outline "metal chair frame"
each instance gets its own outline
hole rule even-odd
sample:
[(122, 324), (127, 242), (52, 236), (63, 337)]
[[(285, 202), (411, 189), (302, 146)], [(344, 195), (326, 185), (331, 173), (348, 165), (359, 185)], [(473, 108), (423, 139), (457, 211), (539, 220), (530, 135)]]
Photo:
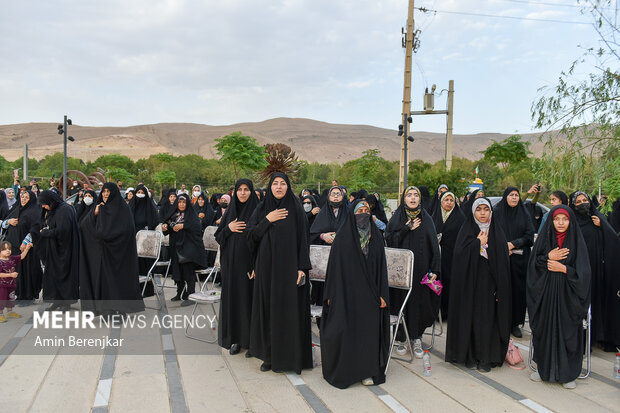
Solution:
[[(405, 273), (407, 275), (406, 286), (397, 285), (389, 282), (389, 287), (407, 290), (407, 294), (400, 308), (397, 316), (390, 315), (390, 322), (391, 338), (389, 355), (384, 372), (387, 373), (390, 361), (393, 358), (405, 361), (412, 363), (414, 359), (413, 351), (404, 315), (404, 310), (412, 291), (413, 283), (413, 279), (414, 255), (412, 251), (405, 249), (389, 248), (385, 248), (386, 254), (393, 253), (404, 254), (408, 256), (407, 264), (407, 268), (402, 269)], [(398, 328), (402, 325), (409, 349), (410, 357), (408, 358), (399, 356), (393, 354)], [(388, 268), (388, 280), (391, 280), (390, 273), (390, 268)]]
[[(591, 372), (591, 307), (589, 307), (586, 317), (583, 321), (583, 329), (586, 330), (586, 344), (585, 348), (586, 356), (586, 369), (584, 374), (582, 367), (582, 374), (577, 378), (584, 379), (588, 378)], [(538, 368), (534, 367), (533, 356), (534, 352), (533, 341), (533, 333), (530, 337), (529, 352), (528, 362), (531, 370), (537, 373), (537, 369)]]
[[(147, 283), (150, 282), (153, 284), (154, 290), (159, 306), (159, 307), (146, 307), (153, 309), (159, 310), (164, 306), (161, 300), (160, 287), (156, 281), (152, 270), (155, 268), (160, 257), (161, 246), (163, 235), (161, 232), (152, 230), (140, 230), (136, 235), (136, 240), (141, 237), (156, 237), (156, 247), (157, 251), (156, 254), (148, 254), (148, 252), (142, 251), (138, 248), (138, 257), (143, 258), (154, 259), (155, 261), (148, 271), (146, 275), (139, 275), (139, 281), (144, 283), (141, 295), (144, 296)], [(140, 245), (137, 241), (137, 246), (140, 247)]]
[[(326, 278), (326, 267), (320, 264), (327, 264), (327, 260), (322, 259), (322, 255), (327, 254), (328, 258), (331, 248), (330, 246), (322, 245), (310, 245), (310, 257), (312, 268), (309, 272), (309, 280), (312, 281), (324, 283)], [(322, 306), (315, 305), (311, 305), (311, 318), (316, 321), (317, 318), (321, 316), (322, 312)]]
[[(218, 321), (218, 314), (214, 304), (221, 302), (221, 293), (213, 288), (209, 289), (206, 289), (208, 283), (211, 277), (215, 280), (215, 276), (220, 269), (220, 252), (218, 249), (214, 265), (204, 282), (203, 282), (199, 293), (192, 294), (187, 298), (195, 303), (190, 317), (194, 316), (199, 305), (202, 304), (206, 304), (210, 306), (211, 311), (215, 324), (215, 328), (213, 325), (213, 320), (210, 331), (214, 338), (210, 340), (201, 338), (190, 334), (190, 323), (187, 324), (184, 333), (186, 337), (200, 341), (210, 343), (215, 343), (218, 339), (216, 331)], [(208, 312), (203, 312), (204, 315), (208, 316)]]
[[(163, 279), (161, 283), (162, 288), (176, 288), (174, 285), (170, 286), (166, 286), (166, 281), (168, 277), (171, 264), (171, 258), (169, 257), (167, 261), (162, 261), (158, 259), (154, 264), (158, 267), (166, 266), (166, 270)], [(162, 228), (162, 224), (158, 224), (155, 230), (162, 234), (162, 238), (161, 247), (169, 247), (169, 235), (163, 235)]]

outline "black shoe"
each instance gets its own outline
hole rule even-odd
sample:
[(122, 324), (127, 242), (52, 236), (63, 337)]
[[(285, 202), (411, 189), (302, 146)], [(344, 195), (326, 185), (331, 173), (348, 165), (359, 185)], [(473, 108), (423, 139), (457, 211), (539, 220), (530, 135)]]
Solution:
[(240, 352), (240, 348), (239, 344), (233, 344), (230, 349), (229, 351), (230, 355), (235, 355), (239, 353)]
[(188, 298), (190, 294), (186, 292), (184, 293), (183, 293), (181, 297), (183, 301), (184, 300), (188, 300)]
[(251, 358), (253, 357), (250, 352), (249, 350), (248, 350), (245, 355), (245, 358)]
[(518, 326), (514, 326), (512, 330), (512, 335), (517, 338), (522, 338), (523, 336), (522, 332)]
[(486, 372), (484, 373), (490, 372), (491, 368), (489, 364), (485, 363), (479, 363), (478, 366), (478, 370), (481, 372)]
[(34, 300), (20, 300), (15, 304), (19, 307), (26, 307), (34, 304)]
[(194, 302), (189, 300), (185, 300), (179, 305), (182, 307), (184, 307), (189, 306), (194, 304)]
[(271, 370), (271, 365), (265, 362), (260, 366), (260, 370), (263, 372), (265, 372)]
[(476, 369), (476, 367), (477, 367), (475, 362), (467, 362), (465, 366), (467, 367), (465, 368), (472, 369)]
[(175, 295), (171, 300), (172, 302), (181, 301), (181, 295), (179, 294)]

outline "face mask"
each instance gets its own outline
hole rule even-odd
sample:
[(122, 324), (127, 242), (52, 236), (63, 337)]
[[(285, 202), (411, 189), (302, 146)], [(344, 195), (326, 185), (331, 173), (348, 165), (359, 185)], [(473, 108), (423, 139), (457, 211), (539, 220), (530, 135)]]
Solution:
[(77, 183), (73, 183), (73, 186), (77, 186)]
[(304, 203), (303, 206), (304, 211), (306, 212), (310, 212), (312, 209), (312, 204), (308, 203)]
[(85, 197), (83, 200), (84, 204), (87, 204), (85, 205), (90, 206), (93, 202), (93, 198), (89, 197)]
[(228, 203), (226, 202), (222, 202), (220, 205), (221, 208), (224, 209), (228, 207)]
[(198, 197), (201, 193), (200, 191), (194, 191), (193, 193), (194, 197)]
[(370, 214), (367, 214), (363, 213), (361, 214), (355, 214), (356, 223), (358, 227), (363, 228), (368, 226), (370, 221)]
[(137, 196), (135, 197), (140, 198), (145, 198), (146, 195), (143, 193), (139, 193), (135, 195)]
[(337, 202), (333, 201), (328, 201), (328, 203), (331, 207), (336, 208), (340, 207), (342, 205), (343, 201), (344, 200), (342, 200)]
[(590, 204), (588, 203), (581, 203), (583, 204), (576, 205), (575, 208), (576, 212), (582, 215), (589, 215), (590, 209)]

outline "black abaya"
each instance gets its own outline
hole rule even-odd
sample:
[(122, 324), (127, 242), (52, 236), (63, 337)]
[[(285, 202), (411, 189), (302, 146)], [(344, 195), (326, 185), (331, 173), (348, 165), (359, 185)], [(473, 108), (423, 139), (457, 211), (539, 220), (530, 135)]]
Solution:
[[(567, 206), (560, 205), (553, 208), (535, 243), (528, 266), (527, 281), (527, 297), (529, 320), (534, 348), (533, 358), (537, 365), (538, 373), (543, 381), (566, 383), (575, 380), (581, 372), (584, 349), (584, 333), (582, 322), (586, 315), (589, 306), (590, 266), (587, 247), (574, 214)], [(567, 267), (567, 274), (549, 271), (547, 267), (548, 253), (559, 246), (553, 222), (553, 213), (561, 208), (571, 218), (562, 248), (570, 249), (569, 255), (559, 262)]]
[(481, 245), (477, 236), (481, 232), (472, 215), (467, 218), (460, 230), (455, 245), (452, 267), (450, 303), (450, 319), (448, 326), (445, 361), (454, 363), (469, 364), (483, 363), (492, 366), (501, 366), (506, 356), (511, 328), (511, 316), (510, 265), (506, 237), (497, 222), (492, 215), (488, 236), (487, 258), (481, 256)]
[[(413, 285), (411, 295), (405, 309), (405, 315), (411, 337), (420, 338), (427, 327), (431, 326), (438, 316), (440, 298), (425, 285), (419, 284), (425, 275), (430, 271), (441, 279), (441, 259), (436, 230), (431, 217), (423, 208), (423, 203), (418, 216), (421, 220), (421, 225), (412, 231), (407, 224), (405, 197), (407, 190), (406, 188), (401, 197), (401, 203), (390, 220), (385, 231), (385, 236), (388, 247), (401, 248), (411, 250), (414, 254)], [(398, 310), (407, 294), (407, 290), (397, 289), (391, 289), (390, 294), (391, 310), (394, 315), (398, 314)]]
[(102, 192), (107, 189), (111, 191), (104, 205), (101, 192), (95, 204), (100, 205), (98, 215), (95, 214), (96, 209), (91, 210), (80, 222), (81, 235), (80, 266), (80, 297), (83, 310), (103, 312), (136, 313), (144, 310), (138, 276), (138, 262), (134, 220), (128, 206), (122, 197), (116, 184), (109, 182), (103, 185)]
[(42, 209), (43, 227), (40, 235), (38, 252), (45, 268), (43, 283), (43, 300), (58, 303), (67, 304), (75, 302), (79, 297), (79, 269), (80, 237), (74, 208), (63, 201), (57, 193), (51, 190), (44, 190), (38, 198), (39, 205), (49, 205), (51, 210)]
[(193, 206), (193, 207), (197, 215), (204, 214), (204, 217), (198, 217), (201, 223), (201, 227), (203, 232), (206, 227), (212, 225), (214, 220), (215, 212), (211, 204), (210, 203), (208, 198), (204, 192), (200, 192), (202, 193), (198, 196), (198, 199), (202, 198), (204, 200), (204, 204), (201, 208), (197, 199)]
[[(226, 349), (230, 349), (231, 345), (236, 344), (245, 349), (249, 348), (250, 342), (250, 327), (252, 307), (253, 280), (250, 280), (248, 276), (253, 271), (253, 264), (248, 245), (247, 232), (247, 224), (259, 201), (254, 189), (252, 181), (248, 179), (239, 179), (236, 183), (231, 202), (226, 214), (220, 223), (215, 233), (215, 237), (220, 246), (220, 259), (222, 278), (221, 300), (219, 317), (218, 344)], [(242, 184), (249, 186), (250, 196), (243, 204), (237, 196), (237, 191)], [(239, 222), (246, 222), (246, 229), (239, 233), (230, 231), (229, 224), (236, 219)]]
[(502, 200), (498, 203), (494, 209), (494, 218), (502, 228), (508, 242), (512, 243), (516, 249), (522, 252), (518, 253), (513, 252), (510, 256), (510, 266), (512, 297), (512, 328), (525, 323), (526, 301), (526, 285), (527, 267), (530, 254), (530, 248), (533, 244), (534, 236), (534, 229), (530, 215), (525, 208), (519, 194), (519, 199), (518, 204), (514, 207), (510, 207), (507, 202), (507, 196), (514, 191), (519, 191), (514, 187), (508, 187), (504, 192)]
[(27, 192), (30, 198), (26, 206), (22, 206), (19, 200), (5, 219), (15, 218), (19, 220), (17, 226), (9, 226), (6, 230), (6, 240), (12, 244), (12, 255), (17, 255), (21, 254), (20, 246), (25, 237), (29, 234), (31, 235), (33, 246), (25, 259), (21, 261), (17, 268), (19, 275), (15, 292), (18, 300), (31, 300), (38, 299), (41, 291), (43, 275), (40, 261), (38, 243), (40, 231), (41, 208), (37, 204), (37, 200), (33, 192), (28, 190)]
[[(276, 371), (300, 371), (306, 368), (312, 368), (311, 334), (309, 292), (309, 282), (302, 286), (297, 286), (298, 270), (304, 271), (307, 275), (310, 265), (307, 220), (298, 198), (293, 194), (288, 177), (281, 173), (273, 173), (264, 201), (258, 205), (250, 219), (248, 235), (250, 250), (255, 258), (254, 267), (255, 273), (250, 340), (250, 353), (262, 360)], [(271, 188), (273, 182), (276, 177), (282, 177), (289, 186), (285, 195), (280, 201), (274, 197)], [(288, 216), (284, 219), (271, 223), (266, 217), (269, 212), (284, 207), (288, 212)]]
[(443, 287), (440, 298), (441, 304), (442, 321), (448, 320), (449, 299), (451, 286), (451, 280), (453, 256), (456, 240), (462, 225), (465, 220), (465, 216), (455, 201), (453, 210), (444, 223), (442, 216), (442, 210), (441, 203), (443, 196), (438, 199), (439, 208), (433, 216), (435, 227), (438, 235), (441, 234), (440, 246), (441, 252), (441, 280)]
[(91, 205), (86, 205), (84, 202), (84, 198), (78, 203), (74, 205), (76, 212), (76, 219), (79, 223), (89, 212), (95, 208), (95, 203), (97, 199), (97, 194), (92, 190), (85, 190), (84, 195), (89, 193), (92, 197), (92, 201)]
[(354, 213), (355, 206), (362, 201), (358, 199), (347, 213), (347, 217), (331, 248), (326, 275), (321, 331), (321, 348), (323, 376), (332, 385), (339, 388), (346, 388), (352, 384), (370, 377), (374, 378), (374, 384), (380, 384), (386, 381), (384, 373), (389, 353), (389, 307), (381, 309), (381, 297), (389, 305), (389, 293), (387, 269), (383, 237), (375, 225), (370, 224), (371, 232), (367, 255), (362, 252), (358, 230)]

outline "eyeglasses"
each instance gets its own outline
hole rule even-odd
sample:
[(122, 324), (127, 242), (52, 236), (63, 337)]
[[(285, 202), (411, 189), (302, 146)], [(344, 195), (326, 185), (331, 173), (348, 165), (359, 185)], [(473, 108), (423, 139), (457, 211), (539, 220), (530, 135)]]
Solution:
[(303, 204), (308, 205), (312, 205), (312, 203), (310, 202), (303, 202)]
[(331, 194), (330, 195), (330, 196), (337, 197), (341, 197), (343, 196), (342, 193), (333, 193)]

